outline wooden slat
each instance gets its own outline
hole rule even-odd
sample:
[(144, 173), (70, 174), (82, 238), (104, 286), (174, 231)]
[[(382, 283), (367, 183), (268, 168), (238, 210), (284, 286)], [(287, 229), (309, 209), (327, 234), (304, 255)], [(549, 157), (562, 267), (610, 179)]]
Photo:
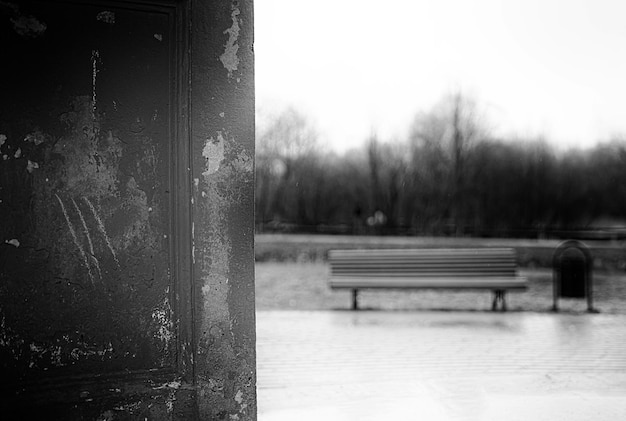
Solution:
[(331, 288), (339, 289), (343, 288), (352, 289), (375, 288), (398, 288), (433, 289), (440, 288), (463, 289), (496, 289), (501, 290), (524, 289), (528, 286), (526, 278), (520, 277), (488, 278), (479, 277), (451, 278), (386, 278), (382, 280), (378, 278), (344, 277), (333, 278), (330, 283)]
[(331, 268), (331, 288), (456, 288), (517, 289), (526, 287), (526, 279), (517, 276), (516, 256), (514, 250), (509, 248), (498, 248), (496, 249), (376, 249), (354, 250), (333, 250), (329, 252), (329, 260)]

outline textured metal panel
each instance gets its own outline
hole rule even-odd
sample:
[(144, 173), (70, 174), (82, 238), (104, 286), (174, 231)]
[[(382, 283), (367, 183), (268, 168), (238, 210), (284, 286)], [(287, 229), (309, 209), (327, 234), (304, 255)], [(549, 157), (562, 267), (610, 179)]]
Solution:
[[(0, 127), (0, 362), (5, 388), (16, 388), (17, 393), (33, 384), (54, 394), (44, 379), (64, 379), (62, 384), (84, 384), (87, 393), (75, 399), (92, 402), (93, 376), (103, 379), (121, 373), (135, 373), (144, 380), (132, 382), (117, 380), (117, 384), (140, 384), (173, 376), (176, 362), (176, 324), (173, 316), (176, 267), (172, 251), (175, 223), (173, 175), (177, 150), (174, 145), (176, 29), (174, 8), (119, 3), (22, 2), (0, 5), (2, 50)], [(60, 400), (73, 400), (72, 393), (56, 392)]]

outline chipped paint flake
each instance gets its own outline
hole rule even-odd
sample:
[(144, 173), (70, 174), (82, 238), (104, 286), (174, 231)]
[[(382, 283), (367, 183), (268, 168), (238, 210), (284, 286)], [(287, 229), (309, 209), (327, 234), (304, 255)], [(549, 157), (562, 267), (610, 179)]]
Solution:
[(26, 135), (24, 139), (25, 142), (29, 142), (35, 144), (36, 146), (40, 145), (45, 142), (46, 138), (46, 136), (43, 132), (39, 130), (36, 130)]
[(156, 323), (158, 327), (154, 335), (158, 339), (168, 348), (170, 343), (174, 337), (173, 328), (173, 324), (171, 318), (171, 309), (168, 298), (165, 297), (161, 305), (153, 311), (152, 318)]
[(7, 136), (3, 134), (0, 134), (0, 146), (1, 146), (6, 142), (7, 138)]
[(18, 148), (15, 153), (14, 156), (16, 159), (21, 157), (22, 153), (22, 152), (21, 148)]
[(28, 160), (26, 170), (30, 173), (32, 173), (34, 170), (39, 168), (39, 164), (36, 162), (35, 162)]
[(115, 24), (115, 13), (111, 11), (101, 11), (103, 12), (99, 12), (96, 16), (96, 20), (109, 24)]
[(41, 22), (33, 16), (21, 16), (11, 20), (14, 29), (16, 33), (25, 38), (35, 38), (42, 35), (47, 29), (47, 25)]
[(249, 173), (253, 172), (254, 165), (253, 160), (245, 151), (241, 151), (238, 155), (236, 160), (231, 164), (236, 171), (244, 173)]
[(240, 12), (238, 8), (234, 7), (231, 14), (232, 22), (231, 27), (224, 31), (224, 34), (230, 35), (225, 45), (224, 53), (219, 57), (223, 65), (228, 71), (229, 78), (232, 77), (232, 73), (238, 69), (239, 63), (239, 59), (237, 55), (239, 47), (238, 41), (240, 30), (239, 18)]
[(224, 159), (224, 145), (225, 141), (221, 132), (218, 132), (217, 139), (210, 138), (206, 142), (202, 154), (207, 160), (206, 169), (203, 173), (205, 177), (216, 173), (219, 169), (221, 163)]
[(17, 248), (18, 246), (19, 248), (20, 244), (19, 240), (15, 239), (10, 239), (12, 240), (5, 240), (5, 243), (13, 246)]
[(171, 382), (165, 383), (160, 386), (154, 387), (153, 388), (154, 390), (169, 389), (175, 389), (175, 390), (179, 389), (182, 385), (183, 384), (179, 381), (173, 381)]
[(156, 33), (152, 36), (154, 36), (154, 38), (160, 42), (163, 40), (163, 35), (161, 34)]

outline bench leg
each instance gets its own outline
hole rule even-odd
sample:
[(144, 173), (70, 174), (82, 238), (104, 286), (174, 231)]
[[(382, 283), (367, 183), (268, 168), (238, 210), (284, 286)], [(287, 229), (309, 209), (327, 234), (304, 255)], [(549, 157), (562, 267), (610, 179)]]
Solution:
[(498, 303), (501, 303), (501, 309), (502, 311), (506, 311), (506, 296), (505, 298), (506, 291), (502, 290), (495, 290), (493, 291), (494, 295), (492, 306), (492, 311), (496, 311), (498, 307)]
[(357, 289), (353, 289), (352, 292), (352, 310), (358, 310), (358, 291)]

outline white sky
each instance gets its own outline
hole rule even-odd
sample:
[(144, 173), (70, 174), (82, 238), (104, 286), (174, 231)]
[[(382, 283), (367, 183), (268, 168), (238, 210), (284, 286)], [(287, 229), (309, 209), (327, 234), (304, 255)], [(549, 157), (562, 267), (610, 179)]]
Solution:
[(561, 146), (585, 147), (619, 133), (626, 133), (626, 1), (621, 0), (294, 0), (255, 0), (255, 60), (257, 108), (259, 117), (291, 105), (305, 113), (320, 132), (324, 141), (339, 152), (361, 144), (373, 130), (383, 139), (404, 138), (416, 113), (428, 109), (445, 95), (459, 90), (471, 96), (486, 115), (495, 135), (543, 136)]

